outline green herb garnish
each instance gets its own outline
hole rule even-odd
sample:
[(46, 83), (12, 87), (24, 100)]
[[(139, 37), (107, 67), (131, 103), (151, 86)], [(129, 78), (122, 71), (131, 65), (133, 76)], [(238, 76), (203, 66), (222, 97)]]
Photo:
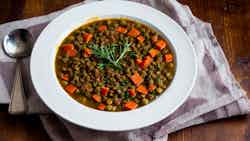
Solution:
[(100, 69), (104, 69), (105, 65), (106, 64), (100, 63), (96, 65), (98, 66), (97, 67)]
[(157, 69), (160, 70), (161, 69), (161, 65), (159, 64), (157, 64)]
[(136, 57), (136, 52), (132, 51), (130, 51), (129, 50), (128, 55), (131, 57), (129, 58), (136, 59), (137, 55)]
[(128, 41), (125, 41), (121, 44), (123, 45), (119, 45), (112, 43), (114, 44), (109, 44), (105, 46), (101, 46), (94, 44), (89, 46), (90, 49), (92, 49), (92, 53), (98, 58), (100, 59), (104, 59), (102, 63), (98, 64), (98, 67), (103, 69), (104, 67), (108, 65), (112, 65), (120, 69), (121, 69), (120, 60), (125, 57), (125, 55), (130, 49), (131, 43), (128, 43)]
[(128, 80), (123, 80), (123, 82), (122, 80), (120, 84), (123, 86), (125, 86), (130, 82)]
[(151, 95), (155, 95), (156, 97), (157, 93), (155, 90), (152, 92), (151, 91)]
[(97, 82), (93, 82), (93, 86), (95, 87), (99, 84)]
[(125, 92), (124, 97), (126, 99), (128, 99), (130, 95), (129, 94), (128, 92)]

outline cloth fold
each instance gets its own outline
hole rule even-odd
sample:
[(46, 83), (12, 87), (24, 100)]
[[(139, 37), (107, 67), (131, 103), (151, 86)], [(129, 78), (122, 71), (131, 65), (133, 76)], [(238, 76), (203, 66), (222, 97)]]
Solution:
[[(230, 70), (230, 68), (225, 56), (219, 44), (214, 35), (210, 24), (202, 21), (193, 15), (189, 7), (181, 4), (175, 0), (131, 0), (133, 1), (142, 3), (158, 9), (168, 15), (178, 23), (185, 31), (191, 40), (196, 52), (198, 59), (198, 76), (194, 87), (188, 99), (180, 108), (167, 118), (155, 124), (148, 127), (136, 130), (123, 132), (106, 132), (96, 131), (77, 126), (70, 123), (51, 113), (49, 109), (43, 104), (37, 95), (30, 79), (29, 66), (29, 58), (26, 58), (23, 62), (22, 70), (24, 75), (24, 85), (28, 103), (28, 114), (40, 114), (40, 118), (47, 132), (53, 141), (76, 141), (80, 140), (93, 141), (150, 141), (166, 141), (168, 134), (187, 127), (218, 119), (225, 118), (237, 115), (247, 114), (250, 110), (249, 101), (244, 90), (240, 86), (234, 77)], [(83, 2), (59, 11), (47, 15), (24, 20), (7, 23), (0, 26), (0, 39), (10, 31), (17, 28), (27, 28), (36, 38), (49, 21), (53, 19), (66, 10), (84, 3)], [(15, 66), (15, 60), (6, 57), (1, 49), (0, 54), (0, 87), (2, 91), (0, 97), (6, 97), (10, 92)], [(86, 3), (91, 1), (85, 1)]]

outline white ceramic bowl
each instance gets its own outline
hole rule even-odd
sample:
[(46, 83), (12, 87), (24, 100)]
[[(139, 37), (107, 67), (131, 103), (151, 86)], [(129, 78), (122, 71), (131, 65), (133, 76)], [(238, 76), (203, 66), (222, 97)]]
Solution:
[[(115, 1), (105, 1), (86, 4), (72, 9), (64, 13), (52, 21), (42, 32), (36, 42), (32, 53), (30, 66), (32, 79), (34, 86), (40, 97), (47, 106), (58, 115), (67, 120), (75, 124), (89, 128), (98, 130), (111, 131), (119, 131), (130, 130), (145, 127), (157, 122), (165, 118), (175, 111), (187, 98), (194, 84), (197, 71), (197, 65), (194, 50), (188, 37), (179, 25), (166, 15), (150, 7), (137, 3), (125, 1), (113, 0)], [(162, 95), (151, 103), (142, 107), (131, 111), (117, 112), (110, 112), (100, 111), (84, 106), (73, 99), (63, 90), (58, 81), (55, 72), (55, 57), (57, 48), (66, 36), (75, 29), (84, 24), (94, 19), (98, 19), (96, 17), (100, 18), (117, 17), (125, 17), (142, 22), (161, 32), (161, 33), (171, 44), (177, 60), (176, 73), (172, 83)]]

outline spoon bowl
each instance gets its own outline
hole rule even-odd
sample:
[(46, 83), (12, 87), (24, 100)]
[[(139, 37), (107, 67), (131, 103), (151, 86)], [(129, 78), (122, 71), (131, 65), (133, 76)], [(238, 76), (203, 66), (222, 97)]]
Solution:
[(3, 44), (3, 49), (6, 55), (13, 58), (21, 58), (25, 57), (30, 56), (32, 49), (33, 40), (32, 42), (32, 36), (29, 31), (28, 31), (25, 29), (16, 29), (4, 37)]

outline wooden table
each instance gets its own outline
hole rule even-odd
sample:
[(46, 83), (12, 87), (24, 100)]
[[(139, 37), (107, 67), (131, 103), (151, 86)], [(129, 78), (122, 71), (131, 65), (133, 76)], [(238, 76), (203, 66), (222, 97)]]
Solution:
[[(250, 96), (250, 4), (249, 0), (180, 0), (181, 2), (190, 6), (194, 14), (203, 20), (212, 23), (213, 28), (218, 40), (222, 46), (227, 58), (228, 58), (231, 68), (237, 79)], [(250, 116), (240, 116), (229, 119), (222, 120), (188, 128), (170, 135), (170, 141), (246, 141), (250, 141)], [(49, 139), (39, 120), (36, 116), (11, 116), (7, 114), (7, 105), (4, 106), (0, 105), (0, 141), (47, 141)], [(41, 15), (60, 9), (68, 5), (79, 2), (81, 0), (5, 0), (1, 0), (0, 9), (0, 23)]]

